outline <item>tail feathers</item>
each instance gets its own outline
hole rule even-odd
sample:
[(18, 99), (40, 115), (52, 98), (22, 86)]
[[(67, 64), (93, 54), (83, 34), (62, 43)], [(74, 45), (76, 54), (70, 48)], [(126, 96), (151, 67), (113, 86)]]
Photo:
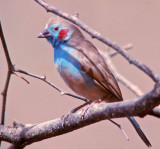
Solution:
[(148, 147), (151, 147), (151, 144), (145, 135), (136, 121), (133, 117), (128, 117), (128, 118), (134, 127), (136, 131), (141, 138)]

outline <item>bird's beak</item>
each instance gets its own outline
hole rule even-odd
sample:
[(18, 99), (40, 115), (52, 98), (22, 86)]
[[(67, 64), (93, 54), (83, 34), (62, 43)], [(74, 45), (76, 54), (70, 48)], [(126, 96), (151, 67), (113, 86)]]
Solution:
[(45, 38), (53, 36), (51, 35), (46, 29), (40, 33), (37, 38)]

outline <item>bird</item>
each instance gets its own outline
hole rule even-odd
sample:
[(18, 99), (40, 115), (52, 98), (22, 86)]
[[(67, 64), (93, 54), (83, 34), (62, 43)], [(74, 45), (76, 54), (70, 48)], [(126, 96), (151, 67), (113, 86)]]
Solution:
[[(118, 102), (123, 100), (122, 94), (116, 79), (110, 70), (103, 57), (94, 45), (88, 40), (87, 40), (78, 27), (77, 27), (72, 23), (60, 17), (51, 17), (47, 23), (44, 30), (39, 34), (38, 38), (46, 38), (47, 40), (52, 46), (54, 50), (54, 64), (55, 68), (69, 88), (79, 95), (86, 98), (91, 102), (99, 101), (99, 100), (103, 101), (107, 103), (114, 102)], [(140, 137), (147, 146), (151, 148), (151, 144), (141, 129), (139, 125), (134, 118), (131, 116), (128, 118), (131, 123)]]

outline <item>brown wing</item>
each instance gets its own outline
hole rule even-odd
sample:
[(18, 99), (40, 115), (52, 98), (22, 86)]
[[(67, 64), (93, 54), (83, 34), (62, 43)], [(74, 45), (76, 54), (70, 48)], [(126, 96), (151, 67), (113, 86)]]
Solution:
[[(79, 52), (79, 57), (82, 69), (84, 71), (93, 79), (95, 83), (99, 85), (99, 86), (105, 90), (106, 90), (111, 93), (111, 94), (117, 98), (117, 101), (121, 101), (122, 99), (122, 95), (119, 87), (117, 82), (115, 78), (109, 69), (107, 65), (97, 49), (94, 47), (92, 43), (91, 43), (83, 37), (83, 39), (80, 38), (78, 43), (81, 43), (75, 46)], [(74, 43), (75, 45), (75, 42)]]

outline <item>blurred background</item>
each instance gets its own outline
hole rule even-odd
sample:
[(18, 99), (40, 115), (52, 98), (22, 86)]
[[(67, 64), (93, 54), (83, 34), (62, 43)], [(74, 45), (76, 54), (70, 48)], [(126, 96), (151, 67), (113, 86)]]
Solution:
[[(46, 0), (57, 8), (73, 15), (77, 11), (80, 15), (80, 19), (92, 28), (100, 32), (102, 35), (123, 46), (129, 43), (133, 44), (134, 48), (129, 51), (130, 54), (152, 68), (156, 73), (160, 74), (159, 58), (160, 54), (160, 46), (159, 42), (160, 38), (160, 21), (159, 17), (160, 11), (160, 0), (122, 0), (120, 1), (114, 0)], [(0, 17), (9, 51), (13, 64), (16, 64), (16, 67), (41, 76), (41, 75), (45, 74), (48, 80), (52, 81), (56, 85), (64, 90), (73, 93), (63, 82), (55, 70), (53, 64), (53, 52), (52, 47), (48, 44), (46, 40), (36, 38), (39, 33), (43, 30), (47, 21), (52, 16), (56, 15), (47, 12), (33, 0), (16, 0), (12, 1), (8, 0), (0, 0)], [(6, 125), (11, 125), (14, 120), (23, 123), (39, 123), (57, 118), (83, 103), (82, 101), (66, 96), (62, 96), (55, 90), (43, 82), (27, 76), (23, 75), (30, 83), (29, 85), (24, 81), (16, 76), (12, 75), (8, 91), (6, 115)], [(119, 129), (107, 120), (94, 124), (67, 134), (52, 138), (26, 146), (27, 149), (50, 149), (55, 148), (62, 149), (66, 148), (73, 149), (98, 149), (96, 148), (105, 149), (120, 149), (118, 148), (127, 149), (145, 149), (147, 148), (141, 140), (130, 123), (126, 118), (113, 119), (120, 124), (127, 134), (131, 141), (126, 141)], [(139, 86), (141, 90), (145, 93), (153, 88), (153, 83), (151, 79), (138, 69), (119, 56), (113, 57), (113, 61), (118, 70), (127, 78)], [(152, 149), (158, 149), (160, 146), (160, 121), (156, 118), (148, 116), (142, 119), (135, 117), (138, 122), (153, 146)], [(0, 43), (0, 92), (3, 90), (7, 73), (7, 65), (1, 42)], [(136, 98), (130, 91), (120, 84), (124, 99), (128, 100)], [(98, 49), (107, 49), (106, 45), (105, 45), (85, 34), (89, 40), (93, 42)], [(6, 149), (10, 144), (2, 142), (2, 149)], [(0, 98), (0, 109), (1, 105), (2, 96)]]

